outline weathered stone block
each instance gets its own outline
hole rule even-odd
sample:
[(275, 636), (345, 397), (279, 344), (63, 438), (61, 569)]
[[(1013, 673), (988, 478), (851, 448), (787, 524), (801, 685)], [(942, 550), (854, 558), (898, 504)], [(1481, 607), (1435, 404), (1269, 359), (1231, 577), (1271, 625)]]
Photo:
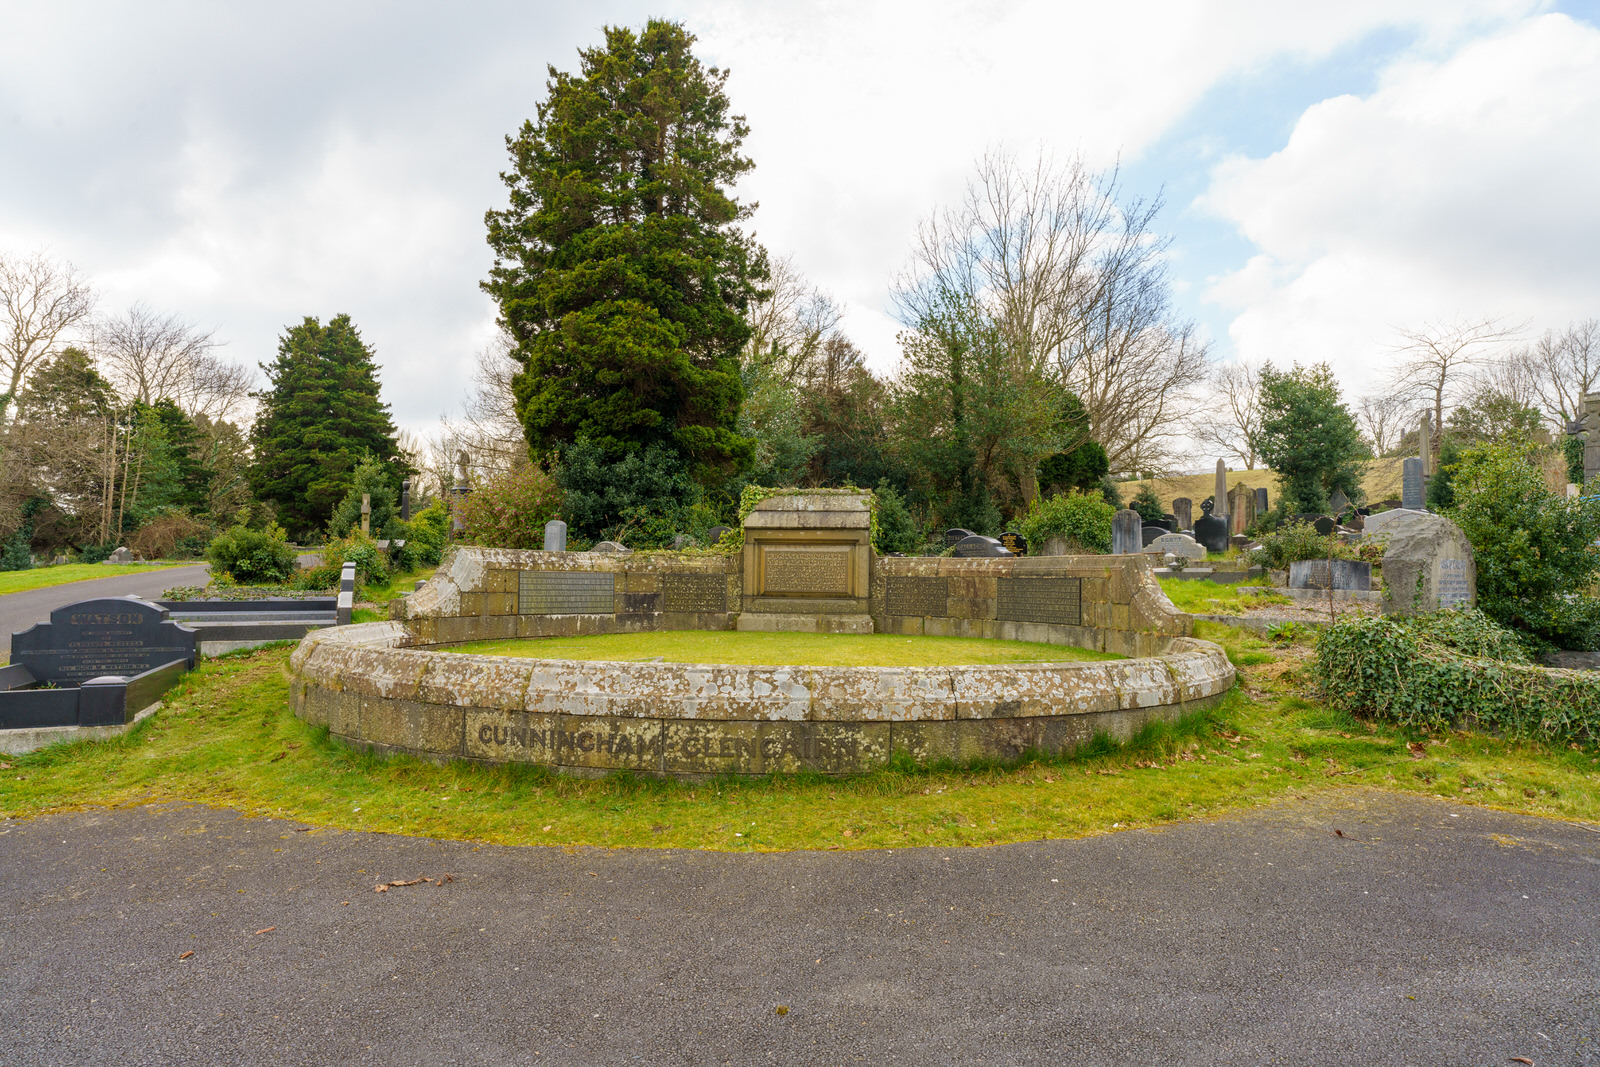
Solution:
[(482, 592), (461, 592), (459, 599), (459, 609), (457, 614), (461, 616), (481, 616), (486, 613), (487, 595)]

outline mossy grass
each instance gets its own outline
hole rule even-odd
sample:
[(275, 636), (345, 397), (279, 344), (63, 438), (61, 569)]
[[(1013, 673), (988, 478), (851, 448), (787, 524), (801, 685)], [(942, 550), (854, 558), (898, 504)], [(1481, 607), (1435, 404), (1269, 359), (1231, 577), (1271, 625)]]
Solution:
[(1243, 593), (1240, 587), (1259, 588), (1248, 583), (1231, 584), (1218, 583), (1203, 579), (1162, 578), (1157, 580), (1163, 591), (1179, 610), (1192, 614), (1240, 614), (1249, 608), (1277, 604), (1293, 604), (1291, 598), (1279, 593)]
[(963, 638), (908, 636), (885, 634), (857, 635), (742, 632), (658, 631), (654, 632), (563, 638), (484, 641), (450, 647), (452, 652), (578, 660), (651, 661), (745, 665), (866, 666), (930, 666), (1110, 660), (1124, 658), (1115, 654), (1053, 644)]
[(184, 800), (301, 821), (312, 825), (511, 844), (661, 847), (753, 851), (979, 845), (1083, 835), (1221, 814), (1321, 790), (1358, 786), (1444, 797), (1459, 802), (1580, 820), (1600, 820), (1600, 752), (1457, 732), (1426, 733), (1331, 711), (1314, 696), (1308, 641), (1279, 644), (1229, 628), (1201, 623), (1198, 636), (1221, 643), (1240, 670), (1241, 685), (1217, 707), (1175, 723), (1155, 723), (1123, 745), (1102, 737), (1068, 757), (1033, 754), (1018, 762), (916, 768), (902, 755), (879, 772), (836, 780), (814, 774), (685, 782), (622, 774), (600, 779), (570, 778), (534, 767), (433, 764), (406, 757), (382, 758), (353, 750), (293, 717), (288, 700), (287, 646), (207, 661), (169, 694), (164, 709), (123, 738), (0, 758), (0, 814), (13, 817), (94, 807)]
[(0, 595), (3, 595), (83, 581), (178, 567), (200, 565), (203, 561), (188, 561), (129, 564), (63, 564), (16, 571), (0, 572)]

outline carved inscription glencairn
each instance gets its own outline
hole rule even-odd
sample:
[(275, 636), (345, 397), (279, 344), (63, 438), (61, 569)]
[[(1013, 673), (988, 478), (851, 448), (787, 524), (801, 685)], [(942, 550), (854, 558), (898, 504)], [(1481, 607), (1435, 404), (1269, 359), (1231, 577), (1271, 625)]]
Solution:
[(1015, 577), (997, 579), (997, 619), (1003, 621), (1032, 622), (1074, 626), (1082, 624), (1081, 595), (1081, 578)]
[(850, 596), (850, 557), (848, 551), (813, 551), (778, 549), (768, 549), (763, 553), (764, 569), (763, 594), (798, 594), (816, 596)]
[(521, 571), (519, 585), (519, 614), (608, 614), (614, 611), (614, 574)]
[(721, 575), (689, 574), (667, 574), (662, 576), (663, 610), (670, 612), (718, 613), (727, 612), (727, 580)]

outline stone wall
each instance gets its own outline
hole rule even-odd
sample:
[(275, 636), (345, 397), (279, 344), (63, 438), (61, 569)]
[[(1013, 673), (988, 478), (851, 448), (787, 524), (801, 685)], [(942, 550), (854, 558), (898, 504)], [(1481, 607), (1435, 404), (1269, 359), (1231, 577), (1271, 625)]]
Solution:
[(1192, 620), (1173, 606), (1151, 573), (1152, 559), (1141, 555), (976, 559), (888, 557), (877, 559), (871, 588), (875, 627), (878, 632), (1018, 640), (1070, 645), (1131, 656), (1157, 655), (1174, 638), (1192, 635)]
[(667, 630), (732, 630), (741, 596), (738, 556), (692, 556), (668, 552), (610, 554), (455, 547), (448, 551), (434, 577), (411, 595), (391, 603), (391, 616), (404, 622), (418, 644), (449, 644), (485, 640)]
[(1207, 642), (1172, 637), (1159, 657), (1095, 662), (920, 668), (799, 667), (590, 662), (468, 655), (404, 647), (414, 638), (402, 623), (388, 621), (327, 629), (306, 636), (291, 658), (295, 713), (347, 742), (385, 753), (408, 752), (435, 759), (534, 763), (580, 774), (627, 770), (685, 776), (811, 770), (831, 774), (862, 772), (882, 765), (899, 749), (919, 762), (1017, 758), (1030, 750), (1067, 751), (1104, 732), (1125, 739), (1146, 722), (1204, 708), (1231, 689), (1235, 672), (1221, 649)]

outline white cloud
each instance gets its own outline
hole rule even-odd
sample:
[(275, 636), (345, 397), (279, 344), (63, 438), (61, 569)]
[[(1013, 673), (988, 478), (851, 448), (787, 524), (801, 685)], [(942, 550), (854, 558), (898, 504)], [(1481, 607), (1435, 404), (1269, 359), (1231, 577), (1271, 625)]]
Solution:
[(1208, 296), (1237, 312), (1230, 329), (1237, 356), (1248, 359), (1329, 361), (1353, 393), (1372, 388), (1387, 369), (1396, 329), (1434, 321), (1500, 315), (1541, 329), (1599, 313), (1600, 200), (1593, 195), (1600, 149), (1600, 31), (1561, 15), (1544, 15), (1463, 45), (1445, 59), (1395, 65), (1371, 96), (1336, 96), (1305, 111), (1283, 149), (1264, 159), (1231, 159), (1218, 166), (1201, 206), (1231, 221), (1260, 249), (1244, 267), (1215, 281)]

